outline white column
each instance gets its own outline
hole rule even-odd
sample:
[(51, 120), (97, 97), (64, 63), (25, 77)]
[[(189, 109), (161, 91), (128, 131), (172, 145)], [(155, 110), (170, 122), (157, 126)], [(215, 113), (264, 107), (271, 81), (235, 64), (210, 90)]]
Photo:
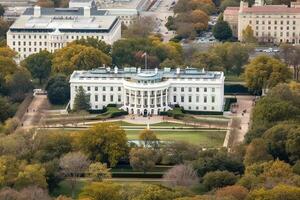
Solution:
[(135, 107), (134, 105), (135, 109), (136, 111), (137, 105), (137, 91), (135, 89)]
[(165, 97), (166, 104), (166, 108), (168, 105), (168, 89), (166, 89), (166, 99)]
[(155, 103), (154, 107), (157, 108), (157, 90), (153, 91), (155, 92), (154, 99), (155, 97), (154, 101), (154, 105)]
[(147, 91), (148, 97), (148, 112), (150, 112), (150, 91), (149, 90)]
[(144, 92), (145, 91), (141, 90), (141, 113), (145, 112), (144, 111)]
[(161, 109), (163, 106), (163, 90), (159, 90), (161, 91), (161, 98), (160, 96), (161, 100), (160, 103), (161, 105)]
[(124, 109), (126, 107), (127, 97), (126, 90), (124, 87), (123, 96), (123, 101)]

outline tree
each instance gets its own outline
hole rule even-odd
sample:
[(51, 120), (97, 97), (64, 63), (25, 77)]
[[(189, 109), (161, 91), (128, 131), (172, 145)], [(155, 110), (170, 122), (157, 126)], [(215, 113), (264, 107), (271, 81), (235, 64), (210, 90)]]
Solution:
[(88, 171), (89, 176), (95, 181), (101, 181), (106, 178), (111, 178), (111, 173), (109, 167), (108, 169), (106, 164), (99, 163), (101, 162), (98, 162), (90, 164)]
[(132, 148), (130, 152), (130, 164), (133, 169), (141, 171), (145, 173), (150, 170), (154, 168), (157, 160), (157, 156), (154, 150), (149, 149), (145, 148)]
[(222, 2), (221, 0), (220, 11), (226, 11), (224, 10), (228, 7), (238, 7), (239, 5), (239, 1), (233, 0), (223, 0)]
[(224, 171), (215, 171), (213, 172), (208, 172), (203, 178), (203, 184), (208, 191), (209, 191), (215, 188), (218, 188), (235, 184), (237, 180), (237, 178), (232, 172)]
[(124, 37), (129, 38), (134, 38), (138, 37), (143, 38), (147, 37), (152, 33), (154, 29), (156, 24), (153, 18), (148, 16), (146, 17), (140, 17), (134, 20), (134, 22), (130, 25), (129, 25), (128, 29), (125, 30), (123, 34), (124, 34)]
[(0, 122), (3, 122), (7, 119), (13, 116), (15, 112), (15, 110), (12, 106), (10, 102), (9, 102), (7, 98), (0, 96)]
[(76, 111), (88, 111), (90, 108), (90, 97), (89, 95), (85, 93), (85, 91), (82, 86), (80, 86), (77, 91), (74, 101), (74, 106), (73, 110)]
[(280, 46), (280, 55), (279, 53), (280, 58), (282, 58), (286, 64), (293, 67), (293, 77), (295, 80), (299, 80), (300, 64), (300, 62), (298, 58), (300, 54), (300, 48), (296, 46), (294, 46), (290, 44), (283, 44), (281, 45)]
[(103, 41), (92, 37), (87, 37), (86, 39), (82, 38), (78, 40), (73, 41), (72, 43), (86, 46), (92, 47), (99, 50), (108, 55), (110, 55), (111, 51), (111, 45), (107, 44)]
[(42, 80), (46, 80), (49, 76), (51, 72), (52, 60), (52, 54), (45, 50), (43, 50), (38, 53), (34, 54), (32, 54), (25, 59), (22, 64), (25, 67), (30, 71), (33, 78), (35, 78), (39, 79), (39, 83), (41, 84), (42, 82)]
[(9, 80), (13, 73), (17, 70), (17, 66), (15, 62), (12, 58), (3, 56), (0, 53), (0, 78), (5, 81)]
[[(0, 39), (4, 39), (6, 38), (6, 34), (10, 26), (10, 24), (1, 17), (0, 20)], [(0, 13), (1, 11), (1, 6), (0, 8)]]
[(62, 75), (56, 75), (52, 77), (51, 77), (46, 86), (47, 94), (49, 101), (53, 104), (65, 104), (69, 101), (70, 97), (70, 84), (69, 84), (66, 76)]
[(37, 5), (41, 7), (48, 7), (46, 8), (54, 7), (54, 2), (51, 0), (38, 0)]
[(139, 139), (142, 144), (142, 146), (147, 147), (158, 148), (159, 144), (159, 140), (156, 136), (156, 135), (152, 130), (148, 129), (144, 129), (144, 130), (140, 132), (139, 137)]
[(246, 150), (246, 152), (244, 160), (244, 164), (247, 166), (259, 162), (263, 162), (267, 161), (272, 160), (272, 158), (270, 154), (268, 153), (266, 143), (261, 139), (254, 139), (248, 146)]
[(77, 182), (78, 177), (86, 171), (88, 167), (90, 162), (87, 157), (83, 153), (79, 152), (72, 152), (68, 153), (62, 157), (61, 157), (59, 165), (61, 169), (61, 171), (64, 177), (67, 177), (70, 182), (72, 194), (72, 198), (74, 198), (75, 193), (74, 192), (75, 186)]
[(296, 128), (291, 130), (287, 137), (286, 148), (288, 154), (290, 155), (290, 159), (292, 163), (294, 163), (298, 160), (300, 159), (300, 126), (299, 126)]
[(26, 200), (24, 199), (31, 200), (49, 200), (53, 199), (49, 196), (48, 191), (43, 188), (42, 188), (35, 186), (30, 186), (23, 189), (19, 192), (21, 197), (19, 198), (22, 200)]
[(119, 160), (123, 157), (127, 155), (128, 148), (127, 144), (127, 140), (125, 132), (122, 128), (116, 125), (109, 123), (101, 123), (92, 127), (86, 131), (81, 134), (79, 138), (79, 145), (82, 150), (86, 153), (91, 160), (96, 161), (101, 161), (102, 163), (106, 163), (110, 166), (115, 166)]
[(283, 185), (279, 185), (269, 190), (264, 188), (253, 190), (255, 191), (250, 192), (249, 197), (246, 199), (253, 200), (259, 199), (270, 200), (279, 200), (283, 199), (288, 200), (293, 200), (300, 199), (300, 188), (295, 186)]
[(200, 151), (200, 147), (196, 145), (191, 144), (186, 142), (180, 141), (174, 141), (174, 142), (163, 144), (161, 150), (162, 157), (162, 161), (160, 161), (164, 164), (183, 164), (187, 161), (192, 161), (197, 159)]
[(20, 102), (26, 97), (26, 93), (27, 93), (33, 88), (33, 84), (32, 84), (30, 72), (27, 69), (23, 68), (18, 68), (7, 82), (7, 86), (9, 91), (9, 95), (12, 100), (16, 102)]
[(71, 74), (74, 70), (86, 70), (94, 68), (102, 67), (103, 65), (107, 65), (111, 64), (111, 60), (110, 56), (107, 55), (101, 51), (93, 47), (89, 46), (71, 43), (70, 44), (63, 48), (58, 50), (54, 53), (52, 70), (58, 73), (62, 73), (67, 75)]
[(257, 40), (254, 36), (254, 32), (251, 26), (249, 24), (242, 32), (242, 39), (243, 37), (242, 41), (248, 43), (256, 43), (257, 41)]
[(45, 169), (39, 164), (30, 164), (23, 167), (25, 168), (21, 170), (16, 178), (15, 187), (19, 189), (24, 188), (28, 186), (37, 186), (43, 188), (47, 188), (47, 184), (45, 174)]
[(17, 176), (18, 178), (19, 170), (20, 166), (24, 164), (20, 161), (15, 158), (17, 157), (11, 156), (1, 156), (0, 159), (0, 188), (2, 188), (6, 186), (13, 186), (15, 183)]
[(234, 197), (235, 200), (245, 200), (247, 196), (249, 191), (244, 187), (242, 186), (236, 185), (232, 185), (234, 186), (228, 186), (221, 188), (216, 191), (216, 195), (217, 199), (221, 199), (225, 197), (226, 199), (226, 197), (231, 198), (229, 197)]
[(101, 200), (118, 200), (122, 199), (121, 192), (120, 194), (121, 186), (115, 183), (103, 182), (94, 182), (84, 187), (82, 191), (79, 196), (81, 200), (82, 199), (86, 199)]
[(5, 10), (2, 4), (0, 4), (0, 16), (3, 16), (5, 12)]
[(222, 70), (222, 64), (221, 60), (217, 55), (212, 52), (196, 52), (192, 57), (191, 66), (194, 67), (207, 70), (209, 71), (218, 70)]
[(219, 20), (213, 28), (213, 36), (217, 39), (221, 41), (225, 41), (230, 39), (231, 37), (232, 39), (232, 31), (228, 23), (228, 22), (221, 20)]
[(173, 167), (165, 173), (163, 178), (167, 183), (169, 185), (173, 187), (180, 186), (186, 187), (190, 187), (195, 185), (197, 184), (199, 180), (197, 174), (197, 173), (190, 165), (186, 165), (180, 164), (182, 165), (177, 165)]
[(222, 171), (226, 170), (227, 171), (233, 172), (238, 174), (242, 174), (244, 170), (244, 167), (242, 162), (243, 161), (238, 158), (224, 150), (217, 151), (215, 150), (205, 150), (207, 151), (200, 152), (197, 160), (192, 161), (192, 166), (193, 164), (194, 169), (196, 169), (199, 177), (203, 176), (208, 172), (219, 170)]
[(245, 79), (247, 87), (254, 91), (259, 91), (263, 89), (269, 89), (275, 86), (279, 83), (286, 82), (291, 76), (291, 74), (287, 66), (279, 60), (265, 55), (262, 55), (255, 58), (246, 66), (245, 75)]

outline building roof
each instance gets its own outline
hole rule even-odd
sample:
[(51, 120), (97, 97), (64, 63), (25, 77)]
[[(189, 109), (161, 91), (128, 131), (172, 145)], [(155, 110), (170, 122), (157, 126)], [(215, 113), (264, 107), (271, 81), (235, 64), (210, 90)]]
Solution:
[(244, 7), (242, 13), (252, 13), (269, 14), (300, 14), (300, 8), (290, 7), (285, 6), (287, 5), (266, 5), (262, 6), (258, 6), (248, 7)]
[[(83, 16), (84, 14), (84, 8), (41, 8), (41, 15), (44, 16)], [(90, 8), (91, 16), (101, 16), (106, 14), (106, 10), (100, 10), (96, 8)], [(23, 14), (24, 15), (30, 15), (30, 16), (34, 15), (34, 8), (27, 8)]]
[(177, 73), (177, 69), (166, 68), (162, 69), (147, 70), (133, 67), (126, 67), (121, 69), (99, 68), (91, 70), (85, 71), (74, 71), (70, 78), (70, 82), (78, 80), (96, 80), (100, 78), (121, 78), (135, 80), (155, 80), (165, 78), (200, 79), (208, 79), (212, 80), (225, 78), (224, 77), (222, 72), (208, 71), (191, 68), (181, 69), (179, 73)]
[(224, 15), (237, 15), (239, 11), (240, 7), (227, 7), (224, 12)]
[(87, 3), (92, 1), (94, 0), (70, 0), (70, 2), (75, 3)]
[(112, 27), (118, 22), (118, 16), (111, 16), (103, 15), (104, 11), (97, 11), (97, 9), (91, 9), (90, 16), (84, 16), (84, 8), (73, 8), (65, 9), (45, 8), (41, 8), (41, 16), (34, 16), (34, 8), (28, 8), (23, 15), (20, 16), (10, 28), (11, 31), (43, 31), (52, 32), (58, 30), (61, 32), (71, 32), (73, 31), (78, 32), (82, 31), (97, 32), (109, 32)]

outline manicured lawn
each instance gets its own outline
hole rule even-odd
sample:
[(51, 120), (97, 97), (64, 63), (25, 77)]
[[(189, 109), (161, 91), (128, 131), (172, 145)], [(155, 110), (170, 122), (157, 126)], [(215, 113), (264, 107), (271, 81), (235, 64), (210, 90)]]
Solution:
[[(158, 138), (163, 141), (184, 141), (200, 145), (200, 146), (209, 148), (216, 147), (221, 147), (223, 143), (225, 136), (226, 132), (224, 131), (216, 131), (218, 130), (210, 131), (187, 131), (183, 130), (178, 131), (170, 130), (156, 130), (155, 132)], [(139, 137), (140, 130), (126, 130), (127, 138), (130, 140), (138, 140), (138, 135)]]

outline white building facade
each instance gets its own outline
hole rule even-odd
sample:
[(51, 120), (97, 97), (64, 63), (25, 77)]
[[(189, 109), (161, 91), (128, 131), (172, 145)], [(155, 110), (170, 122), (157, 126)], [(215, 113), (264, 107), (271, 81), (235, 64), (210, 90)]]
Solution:
[(169, 68), (161, 70), (144, 70), (133, 68), (118, 69), (116, 66), (114, 69), (107, 68), (103, 68), (87, 71), (74, 71), (70, 79), (70, 87), (71, 93), (70, 106), (72, 110), (74, 106), (74, 101), (78, 88), (82, 87), (90, 97), (91, 110), (101, 110), (109, 104), (116, 104), (122, 109), (131, 114), (140, 114), (145, 115), (152, 114), (156, 115), (163, 111), (167, 111), (178, 105), (186, 110), (192, 111), (219, 112), (223, 112), (224, 100), (224, 77), (223, 72), (208, 72), (191, 68), (182, 69), (178, 68), (174, 70)]
[(7, 33), (7, 45), (14, 50), (18, 52), (21, 60), (34, 53), (37, 53), (42, 50), (46, 50), (52, 52), (67, 45), (68, 43), (79, 39), (91, 37), (102, 40), (108, 44), (112, 44), (121, 38), (121, 22), (118, 16), (106, 16), (104, 11), (99, 11), (95, 8), (41, 8), (37, 6), (33, 8), (29, 8), (16, 20)]

